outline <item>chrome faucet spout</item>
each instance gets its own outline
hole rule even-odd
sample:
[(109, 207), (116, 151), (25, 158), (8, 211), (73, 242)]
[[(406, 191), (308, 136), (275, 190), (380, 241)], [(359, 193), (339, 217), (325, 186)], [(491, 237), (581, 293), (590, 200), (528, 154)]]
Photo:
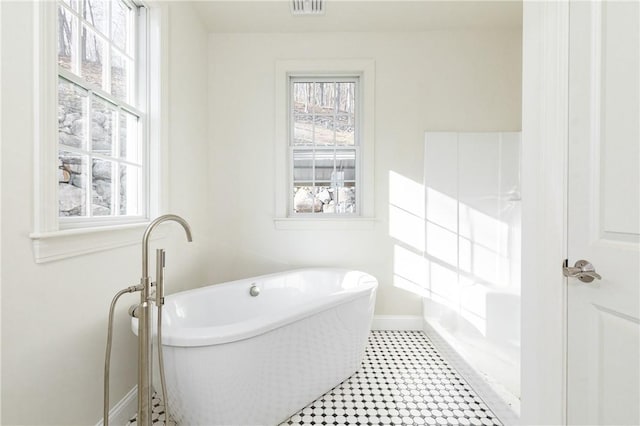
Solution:
[(184, 228), (188, 242), (193, 242), (191, 229), (188, 223), (180, 216), (173, 214), (167, 214), (158, 217), (148, 225), (144, 233), (142, 241), (142, 278), (148, 277), (148, 253), (149, 239), (154, 229), (160, 224), (167, 221), (174, 221), (180, 224)]

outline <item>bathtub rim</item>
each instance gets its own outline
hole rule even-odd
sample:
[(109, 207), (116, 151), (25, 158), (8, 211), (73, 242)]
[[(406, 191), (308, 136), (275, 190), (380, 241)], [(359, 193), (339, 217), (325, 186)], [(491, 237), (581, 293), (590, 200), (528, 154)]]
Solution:
[[(319, 313), (356, 300), (360, 298), (369, 298), (372, 305), (375, 301), (375, 297), (378, 286), (378, 281), (373, 275), (359, 270), (342, 268), (320, 267), (306, 267), (219, 283), (182, 291), (166, 296), (167, 300), (173, 297), (187, 297), (191, 294), (200, 292), (209, 287), (232, 287), (244, 284), (248, 287), (253, 282), (291, 273), (318, 271), (331, 271), (341, 273), (356, 272), (366, 279), (352, 290), (333, 293), (329, 293), (325, 296), (302, 307), (297, 306), (291, 311), (276, 313), (275, 317), (267, 318), (263, 315), (254, 317), (247, 320), (231, 324), (202, 327), (167, 327), (162, 330), (162, 346), (179, 347), (203, 347), (231, 343), (252, 338), (269, 332), (285, 326), (295, 321), (299, 321)], [(131, 327), (133, 333), (137, 335), (137, 318), (132, 318)], [(153, 325), (155, 338), (156, 323), (154, 306), (154, 316)]]

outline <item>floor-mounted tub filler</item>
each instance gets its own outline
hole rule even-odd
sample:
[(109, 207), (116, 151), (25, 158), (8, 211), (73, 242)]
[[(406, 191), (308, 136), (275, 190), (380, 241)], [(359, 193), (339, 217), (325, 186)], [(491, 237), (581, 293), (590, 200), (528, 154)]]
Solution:
[[(127, 293), (140, 292), (140, 303), (131, 307), (129, 311), (130, 315), (137, 319), (138, 351), (138, 373), (137, 392), (138, 405), (137, 418), (140, 425), (152, 425), (152, 344), (154, 336), (162, 337), (162, 314), (164, 302), (164, 279), (165, 253), (164, 249), (156, 249), (156, 281), (152, 282), (149, 273), (149, 240), (152, 233), (161, 223), (171, 221), (180, 224), (184, 229), (188, 242), (192, 241), (191, 227), (182, 217), (172, 214), (167, 214), (158, 217), (149, 223), (144, 232), (142, 239), (142, 276), (138, 285), (128, 287), (116, 293), (111, 302), (108, 319), (108, 328), (104, 370), (103, 417), (103, 426), (109, 426), (110, 361), (112, 345), (114, 314), (117, 302), (121, 296)], [(163, 352), (158, 349), (158, 356), (162, 390), (165, 402), (167, 395), (163, 364)], [(156, 332), (154, 335), (152, 324), (153, 316), (157, 321)], [(165, 410), (170, 410), (165, 403)], [(155, 286), (155, 292), (151, 291)]]
[[(172, 416), (180, 425), (276, 425), (353, 374), (357, 369), (364, 353), (373, 314), (377, 282), (375, 278), (363, 272), (327, 268), (297, 270), (245, 279), (173, 294), (165, 298), (162, 337), (168, 398)], [(138, 332), (138, 318), (132, 318), (132, 330)]]

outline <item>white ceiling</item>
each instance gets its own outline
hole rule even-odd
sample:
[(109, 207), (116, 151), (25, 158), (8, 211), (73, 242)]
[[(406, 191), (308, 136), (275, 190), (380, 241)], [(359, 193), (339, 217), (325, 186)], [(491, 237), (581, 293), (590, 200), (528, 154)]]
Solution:
[(420, 31), (444, 29), (461, 29), (522, 28), (522, 2), (518, 0), (489, 1), (485, 0), (468, 1), (448, 0), (325, 0), (325, 14), (318, 16), (293, 16), (290, 11), (290, 0), (211, 0), (207, 1), (194, 1), (193, 4), (210, 32), (250, 32), (254, 33), (273, 32), (356, 32), (379, 31)]

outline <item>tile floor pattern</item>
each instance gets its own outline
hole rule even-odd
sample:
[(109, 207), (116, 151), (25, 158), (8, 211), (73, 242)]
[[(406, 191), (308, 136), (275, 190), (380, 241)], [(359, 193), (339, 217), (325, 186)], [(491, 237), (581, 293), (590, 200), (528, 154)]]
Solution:
[[(422, 331), (372, 331), (361, 367), (355, 374), (278, 426), (340, 425), (359, 426), (407, 425), (503, 425), (462, 378), (440, 355)], [(153, 424), (159, 426), (164, 425), (164, 411), (160, 400), (154, 396)], [(136, 426), (135, 416), (127, 426)]]

